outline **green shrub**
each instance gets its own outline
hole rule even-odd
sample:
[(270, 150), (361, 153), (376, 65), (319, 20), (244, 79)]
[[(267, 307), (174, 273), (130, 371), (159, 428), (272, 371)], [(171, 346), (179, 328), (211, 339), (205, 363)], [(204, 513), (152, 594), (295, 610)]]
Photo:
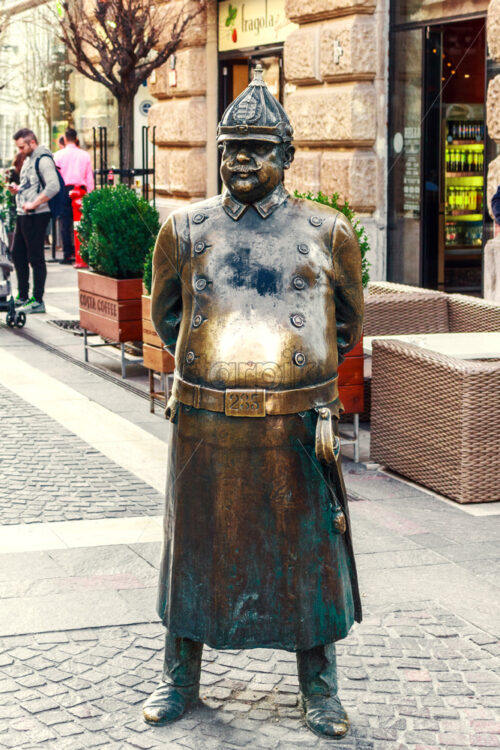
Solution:
[(97, 273), (121, 279), (142, 277), (146, 255), (152, 248), (160, 228), (158, 212), (145, 200), (123, 184), (113, 187), (105, 187), (85, 195), (82, 202), (83, 215), (79, 224), (78, 233), (81, 244), (80, 253), (83, 260)]
[(143, 278), (143, 282), (149, 296), (151, 294), (152, 284), (152, 264), (153, 258), (154, 246), (151, 246), (146, 256), (144, 265)]
[(359, 220), (355, 220), (355, 213), (350, 207), (347, 201), (342, 206), (339, 202), (339, 193), (334, 193), (330, 199), (321, 192), (314, 196), (311, 192), (303, 193), (295, 192), (295, 197), (314, 201), (331, 207), (341, 212), (350, 221), (357, 236), (361, 250), (362, 262), (362, 279), (363, 287), (367, 286), (369, 279), (369, 272), (370, 264), (367, 258), (367, 254), (370, 249), (368, 238), (364, 227)]

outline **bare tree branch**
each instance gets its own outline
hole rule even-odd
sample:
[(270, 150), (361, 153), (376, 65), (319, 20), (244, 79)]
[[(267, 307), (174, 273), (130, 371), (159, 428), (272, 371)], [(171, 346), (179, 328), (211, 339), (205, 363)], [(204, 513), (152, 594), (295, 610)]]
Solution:
[[(188, 0), (182, 5), (176, 2), (156, 3), (152, 0), (64, 0), (59, 20), (59, 37), (68, 49), (70, 64), (84, 76), (106, 87), (118, 101), (120, 124), (123, 128), (124, 140), (127, 150), (133, 147), (133, 130), (131, 123), (123, 121), (131, 118), (133, 99), (140, 86), (154, 70), (164, 64), (177, 49), (188, 27), (205, 9), (207, 0)], [(165, 36), (164, 29), (169, 29), (169, 33)], [(125, 156), (125, 162), (130, 160)]]

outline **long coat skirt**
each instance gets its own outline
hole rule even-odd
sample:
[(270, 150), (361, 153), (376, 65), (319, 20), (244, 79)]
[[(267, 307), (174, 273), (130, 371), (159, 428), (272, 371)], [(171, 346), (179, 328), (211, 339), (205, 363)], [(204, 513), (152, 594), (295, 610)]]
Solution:
[(336, 468), (324, 469), (313, 452), (317, 412), (260, 418), (237, 418), (180, 405), (171, 439), (167, 482), (164, 547), (161, 566), (158, 608), (160, 617), (173, 635), (199, 641), (219, 649), (229, 648), (274, 647), (294, 651), (330, 643), (346, 636), (354, 620), (362, 619), (349, 526), (345, 534), (336, 533), (333, 523), (334, 492), (347, 513), (346, 499), (341, 476)]

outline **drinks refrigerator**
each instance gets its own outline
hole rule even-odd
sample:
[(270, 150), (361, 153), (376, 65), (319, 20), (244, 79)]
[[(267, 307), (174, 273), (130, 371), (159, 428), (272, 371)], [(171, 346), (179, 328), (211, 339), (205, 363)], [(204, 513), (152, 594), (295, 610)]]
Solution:
[(439, 286), (450, 292), (464, 292), (475, 293), (481, 290), (484, 205), (485, 195), (484, 165), (485, 133), (484, 110), (481, 106), (467, 105), (449, 105), (444, 125), (445, 144), (444, 153), (444, 241), (441, 245), (440, 282)]

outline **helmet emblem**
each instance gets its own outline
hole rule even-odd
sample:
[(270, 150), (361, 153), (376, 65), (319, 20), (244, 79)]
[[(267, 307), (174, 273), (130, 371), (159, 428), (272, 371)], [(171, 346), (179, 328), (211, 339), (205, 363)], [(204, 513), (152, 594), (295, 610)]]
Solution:
[(261, 105), (259, 101), (250, 94), (250, 96), (245, 97), (238, 105), (233, 114), (233, 117), (236, 122), (240, 122), (251, 123), (255, 121), (259, 118), (261, 111)]

